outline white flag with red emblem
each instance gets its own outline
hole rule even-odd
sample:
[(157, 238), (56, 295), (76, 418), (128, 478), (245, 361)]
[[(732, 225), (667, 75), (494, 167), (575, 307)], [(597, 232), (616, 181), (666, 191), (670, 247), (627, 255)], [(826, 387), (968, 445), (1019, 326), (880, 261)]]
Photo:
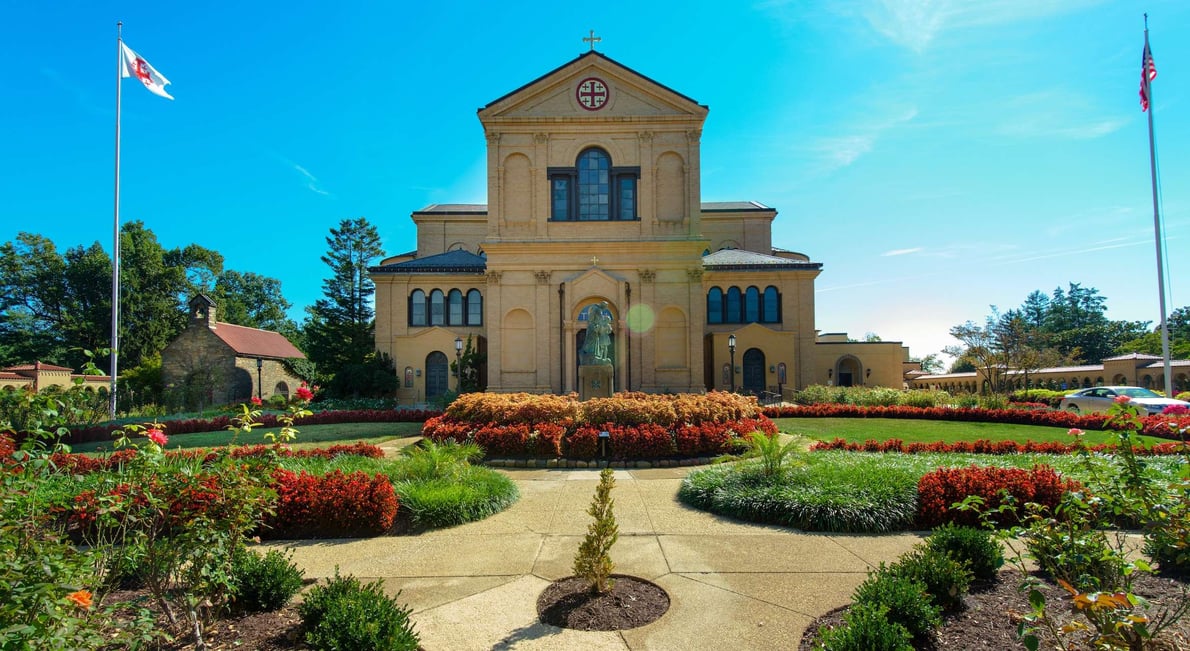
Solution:
[(165, 98), (173, 100), (174, 98), (166, 92), (164, 87), (171, 82), (158, 72), (142, 57), (137, 54), (121, 41), (120, 45), (122, 53), (121, 77), (134, 77), (139, 79), (150, 92)]

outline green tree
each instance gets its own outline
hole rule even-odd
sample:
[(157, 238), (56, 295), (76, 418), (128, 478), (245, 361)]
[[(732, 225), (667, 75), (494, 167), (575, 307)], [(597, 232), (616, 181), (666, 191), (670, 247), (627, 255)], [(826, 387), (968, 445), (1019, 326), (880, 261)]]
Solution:
[(120, 367), (138, 367), (143, 360), (161, 351), (186, 326), (187, 314), (185, 305), (191, 296), (205, 289), (199, 282), (204, 277), (222, 272), (222, 256), (216, 252), (192, 244), (182, 249), (165, 250), (154, 235), (141, 221), (131, 221), (121, 227), (121, 274)]
[(232, 270), (225, 270), (215, 278), (212, 299), (218, 304), (220, 320), (233, 324), (279, 332), (286, 330), (293, 331), (296, 326), (287, 316), (287, 311), (293, 306), (283, 297), (279, 280), (250, 272), (243, 273)]
[(937, 353), (931, 353), (923, 357), (911, 357), (909, 361), (920, 363), (922, 371), (929, 373), (939, 373), (943, 372), (944, 364)]
[[(374, 314), (372, 304), (375, 287), (367, 272), (369, 261), (383, 254), (378, 231), (363, 217), (353, 220), (343, 219), (337, 228), (332, 228), (327, 238), (328, 252), (320, 259), (331, 268), (332, 275), (323, 281), (323, 297), (308, 309), (308, 318), (304, 327), (308, 356), (323, 373), (334, 374), (351, 364), (363, 364), (374, 349)], [(333, 383), (339, 392), (346, 388), (340, 383)]]
[[(482, 391), (485, 389), (485, 380), (483, 376), (483, 370), (487, 360), (486, 353), (480, 352), (474, 343), (472, 338), (469, 334), (458, 361), (450, 361), (450, 368), (453, 374), (460, 378), (459, 383), (459, 394)], [(462, 373), (459, 377), (459, 367), (461, 363)]]
[(976, 371), (982, 373), (987, 384), (986, 389), (992, 392), (1004, 391), (1005, 379), (1008, 367), (1008, 360), (997, 332), (997, 328), (1000, 318), (998, 313), (993, 306), (993, 315), (986, 318), (983, 326), (971, 321), (952, 327), (948, 333), (960, 342), (962, 346), (947, 346), (943, 352), (958, 359), (966, 359), (971, 363)]

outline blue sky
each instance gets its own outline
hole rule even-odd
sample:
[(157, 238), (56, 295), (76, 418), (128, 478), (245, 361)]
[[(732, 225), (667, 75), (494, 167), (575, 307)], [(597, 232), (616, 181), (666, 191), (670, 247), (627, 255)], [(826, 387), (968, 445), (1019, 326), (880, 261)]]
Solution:
[(817, 326), (824, 331), (905, 341), (918, 356), (950, 345), (949, 327), (1022, 302), (1027, 294), (1076, 282), (1101, 290), (1113, 319), (1157, 321), (1158, 307), (1146, 116), (1137, 103), (1145, 10), (1150, 13), (1151, 43), (1159, 72), (1153, 91), (1173, 308), (1189, 303), (1190, 231), (1190, 156), (1190, 5), (1181, 0), (1142, 3), (1083, 0), (866, 0), (819, 2), (791, 0), (751, 3), (699, 2), (510, 3), (278, 2), (233, 3), (93, 2), (18, 3), (10, 6), (0, 52), (12, 64), (0, 112), (4, 156), (0, 156), (0, 242), (23, 230), (46, 234), (62, 248), (97, 241), (111, 249), (117, 20), (124, 21), (124, 41), (170, 80), (173, 102), (151, 95), (133, 79), (123, 81), (121, 218), (143, 220), (168, 248), (195, 243), (223, 252), (226, 267), (279, 278), (296, 316), (320, 295), (326, 234), (342, 219), (364, 216), (377, 225), (389, 254), (416, 248), (410, 212), (436, 202), (486, 202), (484, 138), (474, 110), (586, 51), (581, 38), (594, 28), (608, 56), (711, 107), (702, 140), (702, 200), (755, 200), (778, 209), (773, 242), (825, 264), (817, 283)]

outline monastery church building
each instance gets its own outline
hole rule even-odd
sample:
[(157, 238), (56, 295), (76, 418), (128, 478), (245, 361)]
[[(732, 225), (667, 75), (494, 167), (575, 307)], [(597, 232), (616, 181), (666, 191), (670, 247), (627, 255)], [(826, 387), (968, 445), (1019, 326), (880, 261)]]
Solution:
[(488, 205), (434, 204), (411, 214), (417, 229), (417, 250), (394, 256), (369, 269), (376, 286), (376, 347), (396, 360), (401, 403), (423, 402), (458, 387), (449, 367), (456, 359), (456, 341), (471, 341), (487, 358), (479, 370), (481, 384), (496, 392), (568, 393), (579, 389), (579, 369), (591, 308), (605, 303), (614, 323), (610, 346), (615, 391), (702, 392), (710, 389), (786, 393), (811, 384), (904, 386), (909, 351), (898, 342), (852, 342), (844, 335), (819, 335), (815, 327), (814, 282), (823, 264), (773, 245), (770, 230), (778, 211), (755, 201), (703, 202), (700, 195), (700, 136), (709, 108), (593, 50), (488, 104), (477, 112), (487, 141)]

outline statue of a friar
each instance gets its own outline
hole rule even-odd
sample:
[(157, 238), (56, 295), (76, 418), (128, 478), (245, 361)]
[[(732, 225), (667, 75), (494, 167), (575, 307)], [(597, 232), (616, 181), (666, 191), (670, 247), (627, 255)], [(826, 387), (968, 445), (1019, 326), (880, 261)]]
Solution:
[(614, 325), (614, 321), (607, 303), (602, 302), (591, 307), (588, 313), (588, 324), (587, 333), (582, 352), (587, 364), (611, 364), (611, 339)]

